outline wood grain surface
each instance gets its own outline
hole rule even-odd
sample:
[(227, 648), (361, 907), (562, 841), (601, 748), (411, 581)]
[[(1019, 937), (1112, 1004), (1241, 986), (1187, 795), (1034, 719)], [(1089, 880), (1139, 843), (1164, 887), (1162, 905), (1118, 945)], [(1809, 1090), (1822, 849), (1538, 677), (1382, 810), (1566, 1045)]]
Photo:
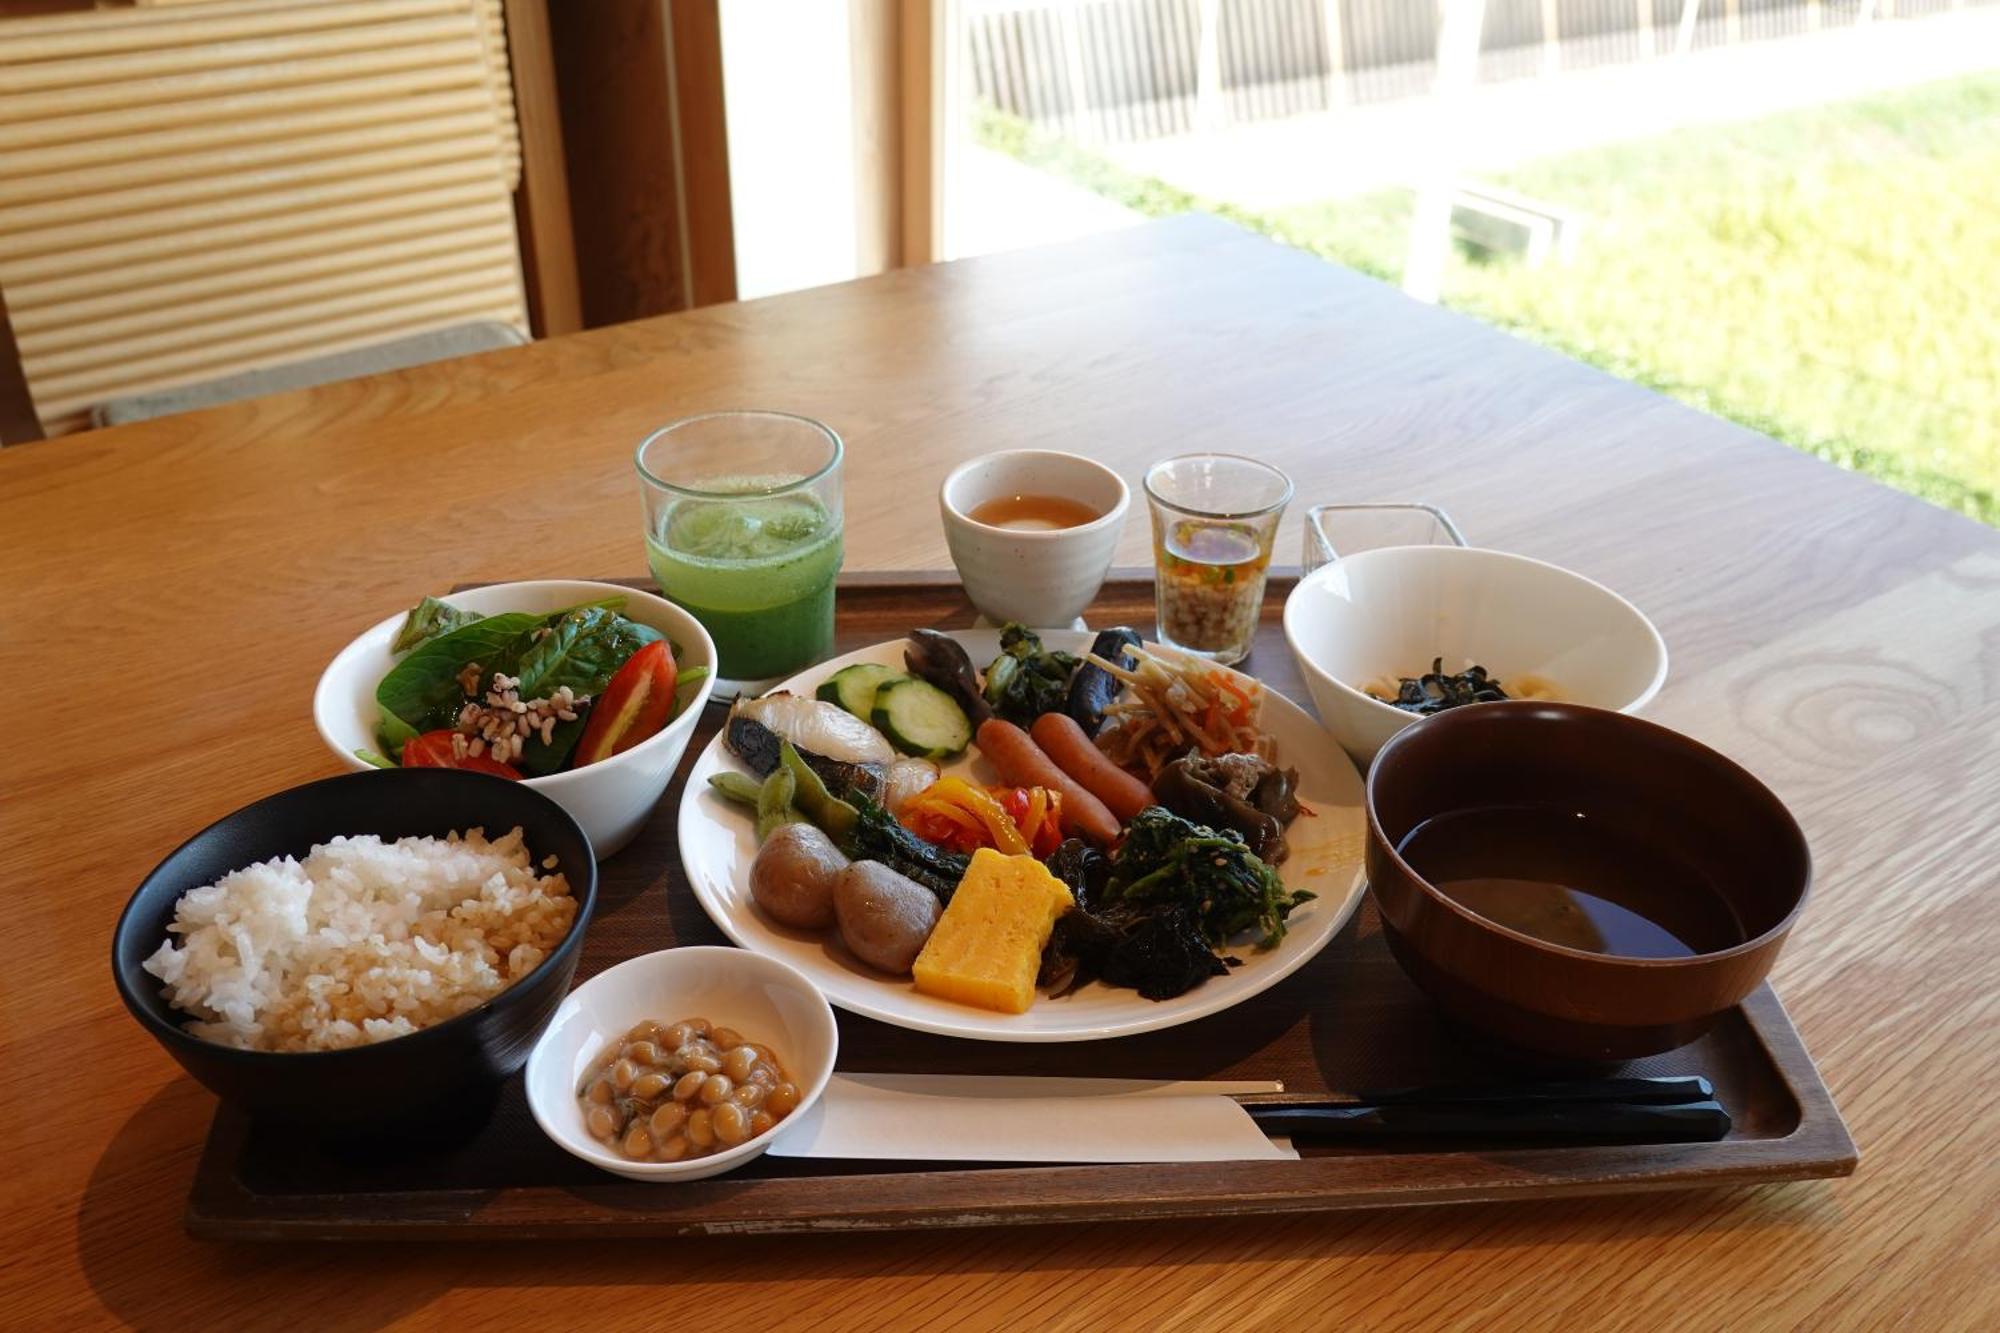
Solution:
[[(751, 1326), (808, 1316), (819, 1327), (1367, 1326), (1977, 1328), (2000, 1321), (2000, 1171), (1995, 800), (2000, 776), (2000, 536), (1354, 275), (1206, 220), (1185, 221), (634, 324), (470, 359), (0, 452), (0, 659), (13, 708), (0, 803), (0, 882), (38, 926), (4, 986), (0, 1114), (0, 1322), (23, 1327), (641, 1326), (698, 1306)], [(1818, 860), (1816, 894), (1773, 976), (1861, 1146), (1852, 1180), (1640, 1197), (1338, 1215), (874, 1236), (483, 1246), (229, 1247), (189, 1241), (179, 1223), (212, 1100), (144, 1039), (118, 1005), (105, 964), (111, 924), (133, 884), (184, 836), (256, 796), (337, 770), (308, 717), (317, 671), (355, 632), (422, 592), (483, 579), (638, 572), (642, 558), (630, 452), (645, 429), (682, 413), (745, 403), (821, 416), (848, 439), (849, 568), (918, 568), (945, 563), (932, 492), (952, 463), (992, 448), (1047, 444), (1104, 457), (1134, 481), (1150, 459), (1205, 446), (1254, 452), (1291, 470), (1305, 500), (1421, 498), (1446, 505), (1475, 541), (1557, 561), (1616, 587), (1653, 615), (1674, 654), (1670, 683), (1648, 714), (1725, 750), (1768, 781), (1801, 817)], [(1148, 535), (1130, 522), (1122, 562), (1144, 562)]]

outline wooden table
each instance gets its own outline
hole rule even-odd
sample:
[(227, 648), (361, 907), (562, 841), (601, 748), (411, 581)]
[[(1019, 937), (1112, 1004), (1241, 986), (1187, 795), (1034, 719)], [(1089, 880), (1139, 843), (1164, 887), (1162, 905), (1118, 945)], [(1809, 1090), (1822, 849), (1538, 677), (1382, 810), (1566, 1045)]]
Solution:
[[(831, 1329), (936, 1321), (966, 1328), (1192, 1324), (1720, 1325), (1973, 1327), (2000, 1319), (1999, 1014), (2000, 535), (1322, 262), (1200, 219), (614, 328), (478, 358), (0, 453), (0, 636), (13, 725), (5, 753), (1, 881), (21, 920), (37, 924), (4, 987), (0, 1324), (581, 1326), (656, 1322), (693, 1303), (751, 1327), (803, 1310)], [(1775, 978), (1863, 1149), (1853, 1180), (1722, 1192), (1273, 1220), (642, 1245), (260, 1249), (196, 1245), (178, 1221), (212, 1102), (136, 1030), (116, 999), (105, 963), (110, 926), (134, 883), (185, 835), (256, 796), (339, 770), (311, 729), (308, 698), (320, 667), (354, 632), (421, 593), (479, 579), (634, 573), (643, 569), (631, 449), (646, 429), (679, 414), (745, 403), (821, 416), (848, 439), (849, 568), (944, 564), (932, 493), (949, 465), (989, 449), (1036, 444), (1089, 451), (1136, 478), (1149, 459), (1207, 446), (1252, 452), (1287, 467), (1305, 501), (1422, 498), (1446, 505), (1476, 541), (1557, 561), (1619, 588), (1653, 615), (1674, 654), (1671, 682), (1649, 714), (1726, 750), (1771, 782), (1806, 824), (1821, 873)], [(1146, 523), (1134, 516), (1121, 558), (1147, 559)]]

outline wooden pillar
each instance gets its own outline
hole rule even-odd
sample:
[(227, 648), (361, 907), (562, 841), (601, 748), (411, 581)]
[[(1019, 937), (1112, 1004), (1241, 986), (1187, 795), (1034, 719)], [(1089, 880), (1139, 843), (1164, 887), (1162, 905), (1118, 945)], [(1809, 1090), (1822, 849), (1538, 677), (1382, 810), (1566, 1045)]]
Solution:
[(901, 41), (900, 0), (849, 0), (850, 65), (855, 173), (856, 273), (863, 276), (879, 273), (903, 264), (902, 207)]
[(522, 151), (522, 176), (515, 202), (532, 323), (536, 336), (557, 336), (583, 327), (576, 254), (560, 110), (549, 31), (548, 0), (504, 0), (505, 25)]
[(960, 104), (953, 81), (958, 62), (950, 61), (945, 43), (961, 28), (951, 20), (948, 0), (899, 0), (898, 87), (900, 107), (900, 198), (902, 263), (909, 265), (928, 263), (947, 257), (943, 186), (949, 177), (954, 132), (948, 119)]
[(25, 376), (19, 349), (7, 311), (4, 291), (0, 291), (0, 445), (21, 443), (43, 439), (44, 433)]
[(592, 327), (732, 299), (736, 291), (717, 0), (592, 0), (549, 5), (550, 33), (561, 113), (583, 322)]

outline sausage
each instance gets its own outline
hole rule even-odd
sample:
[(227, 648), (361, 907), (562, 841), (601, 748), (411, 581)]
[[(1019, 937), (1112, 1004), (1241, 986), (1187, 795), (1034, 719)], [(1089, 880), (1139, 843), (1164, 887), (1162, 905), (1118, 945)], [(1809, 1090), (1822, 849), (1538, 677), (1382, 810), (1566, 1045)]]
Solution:
[(1082, 836), (1099, 845), (1108, 845), (1117, 839), (1122, 827), (1107, 807), (1079, 783), (1062, 771), (1020, 727), (995, 717), (979, 725), (977, 744), (999, 769), (1005, 781), (1012, 785), (1040, 786), (1062, 793), (1061, 824), (1066, 832)]
[(1097, 797), (1121, 822), (1127, 822), (1156, 801), (1146, 784), (1121, 768), (1100, 751), (1079, 723), (1068, 714), (1049, 712), (1035, 719), (1031, 732), (1032, 738), (1058, 767)]

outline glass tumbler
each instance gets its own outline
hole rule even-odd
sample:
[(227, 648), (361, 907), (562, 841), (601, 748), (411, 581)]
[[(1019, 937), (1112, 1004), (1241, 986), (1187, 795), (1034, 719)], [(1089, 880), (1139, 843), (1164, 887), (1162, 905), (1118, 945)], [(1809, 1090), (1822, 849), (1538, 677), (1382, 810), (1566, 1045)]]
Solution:
[(1214, 453), (1185, 455), (1153, 465), (1143, 480), (1153, 523), (1156, 572), (1156, 608), (1161, 641), (1223, 664), (1235, 664), (1248, 655), (1261, 617), (1265, 584), (1276, 528), (1294, 489), (1288, 476), (1276, 468), (1248, 457)]
[(1468, 545), (1460, 529), (1442, 508), (1419, 502), (1316, 504), (1307, 509), (1301, 575), (1344, 555), (1378, 547), (1421, 545)]
[(635, 458), (643, 495), (648, 563), (663, 594), (699, 620), (717, 644), (718, 675), (744, 689), (786, 676), (830, 655), (833, 641), (834, 584), (842, 559), (842, 441), (832, 429), (806, 417), (771, 411), (722, 411), (682, 419), (657, 430), (640, 444)]

